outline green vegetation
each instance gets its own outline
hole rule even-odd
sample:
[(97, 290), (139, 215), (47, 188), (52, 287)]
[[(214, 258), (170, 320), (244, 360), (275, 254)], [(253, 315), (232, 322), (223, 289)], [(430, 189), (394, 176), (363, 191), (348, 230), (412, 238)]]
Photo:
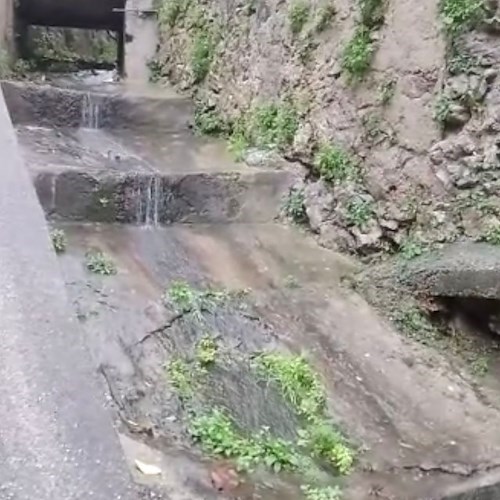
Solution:
[(193, 375), (194, 372), (187, 362), (181, 359), (175, 359), (168, 364), (167, 371), (171, 384), (177, 391), (180, 397), (184, 399), (190, 398), (193, 394), (195, 383)]
[(410, 236), (404, 240), (400, 246), (399, 253), (402, 258), (406, 260), (410, 260), (422, 255), (426, 250), (424, 243), (414, 236)]
[(59, 254), (65, 252), (67, 245), (67, 240), (66, 235), (64, 231), (60, 229), (55, 229), (51, 231), (50, 235), (53, 247), (55, 252)]
[(246, 149), (253, 146), (269, 149), (282, 149), (291, 144), (299, 125), (298, 114), (294, 106), (289, 101), (281, 101), (281, 102), (261, 105), (254, 108), (243, 115), (233, 124), (232, 131), (230, 138), (230, 144), (232, 151), (239, 156)]
[(293, 405), (298, 409), (298, 412), (308, 420), (312, 420), (324, 409), (325, 399), (320, 381), (318, 377), (311, 368), (307, 361), (302, 356), (287, 356), (280, 354), (268, 353), (260, 356), (256, 359), (257, 365), (260, 371), (277, 382), (285, 397)]
[(196, 360), (200, 366), (205, 367), (211, 365), (215, 362), (217, 355), (218, 351), (218, 347), (216, 342), (214, 338), (208, 335), (204, 335), (200, 340), (197, 345), (196, 350)]
[(292, 188), (284, 201), (283, 206), (283, 211), (288, 218), (292, 221), (297, 224), (301, 224), (307, 221), (307, 216), (305, 204), (305, 199), (304, 190), (300, 188)]
[(283, 470), (292, 470), (297, 468), (299, 464), (299, 457), (294, 449), (293, 443), (271, 436), (268, 430), (263, 429), (255, 437), (246, 437), (241, 434), (231, 419), (222, 410), (214, 409), (210, 412), (194, 418), (190, 427), (190, 432), (194, 439), (201, 444), (202, 448), (209, 453), (235, 459), (240, 470), (250, 470), (257, 465), (263, 464), (276, 472)]
[(316, 171), (325, 181), (330, 182), (352, 180), (359, 174), (359, 169), (357, 164), (347, 152), (339, 146), (326, 143), (322, 143), (319, 147), (314, 157), (314, 167)]
[(434, 116), (435, 121), (444, 126), (448, 120), (450, 116), (451, 112), (452, 101), (447, 95), (441, 94), (436, 101), (435, 104), (433, 118)]
[(337, 486), (319, 487), (305, 486), (300, 487), (304, 493), (306, 500), (341, 500), (342, 496), (341, 489)]
[(163, 297), (164, 301), (172, 304), (175, 309), (180, 313), (185, 314), (192, 313), (196, 318), (200, 319), (203, 312), (212, 312), (216, 306), (222, 304), (228, 300), (229, 296), (227, 292), (210, 289), (196, 289), (190, 286), (187, 282), (181, 281), (174, 281), (171, 285)]
[(177, 21), (185, 14), (188, 2), (181, 0), (160, 0), (157, 5), (158, 13), (158, 19), (161, 26), (166, 25), (172, 28), (176, 25)]
[(373, 205), (373, 202), (362, 198), (358, 196), (355, 196), (349, 200), (346, 209), (346, 219), (349, 224), (356, 227), (360, 228), (364, 228), (369, 221), (374, 217), (375, 213)]
[(353, 36), (344, 49), (342, 60), (342, 68), (347, 74), (350, 81), (360, 81), (370, 67), (373, 55), (375, 51), (373, 32), (381, 27), (384, 21), (385, 5), (385, 0), (358, 0), (359, 18), (357, 26)]
[(396, 324), (401, 330), (405, 334), (410, 338), (416, 340), (425, 345), (433, 345), (439, 338), (439, 332), (422, 311), (418, 307), (410, 305), (411, 306), (405, 306), (395, 312), (393, 318)]
[(300, 33), (307, 22), (309, 18), (310, 11), (310, 7), (309, 3), (305, 0), (294, 0), (290, 7), (288, 14), (290, 28), (293, 34), (296, 35)]
[(209, 72), (215, 53), (216, 43), (214, 42), (213, 35), (207, 30), (200, 30), (195, 36), (193, 42), (191, 54), (191, 69), (195, 83), (200, 83), (205, 79)]
[(227, 124), (215, 107), (207, 105), (206, 103), (200, 102), (196, 102), (194, 121), (196, 131), (202, 135), (219, 136), (226, 134), (228, 130)]
[(486, 230), (486, 231), (482, 239), (484, 241), (493, 245), (500, 245), (500, 223), (496, 222), (497, 223), (491, 223)]
[(88, 270), (93, 273), (107, 276), (116, 274), (117, 270), (116, 266), (109, 256), (105, 255), (102, 251), (94, 250), (86, 252), (86, 260), (85, 264)]
[(348, 74), (350, 81), (357, 81), (361, 79), (370, 67), (374, 50), (371, 31), (363, 26), (357, 28), (353, 38), (349, 41), (344, 50), (342, 58), (342, 68)]
[(275, 381), (282, 391), (284, 396), (296, 409), (299, 414), (305, 419), (306, 427), (300, 432), (298, 446), (307, 450), (314, 457), (326, 460), (342, 474), (349, 472), (354, 462), (354, 453), (338, 430), (324, 418), (325, 400), (324, 392), (319, 378), (302, 356), (288, 356), (280, 354), (265, 353), (255, 359), (259, 372)]
[(162, 63), (157, 58), (153, 58), (148, 61), (147, 65), (149, 70), (149, 81), (153, 83), (160, 81), (164, 75), (164, 67)]
[(392, 79), (388, 79), (380, 84), (378, 88), (378, 102), (383, 106), (388, 105), (392, 99), (394, 95), (396, 82)]
[(465, 51), (465, 49), (459, 47), (458, 43), (454, 43), (453, 46), (452, 53), (447, 62), (447, 67), (448, 71), (451, 75), (466, 74), (473, 73), (479, 65), (479, 62), (477, 58), (473, 57)]
[(329, 27), (332, 20), (336, 14), (336, 10), (332, 0), (325, 0), (323, 4), (319, 6), (317, 13), (315, 17), (315, 23), (314, 28), (317, 33), (321, 33)]
[(472, 373), (478, 377), (484, 377), (488, 372), (490, 368), (490, 363), (488, 357), (483, 355), (479, 355), (474, 359), (470, 363), (470, 369)]
[(485, 12), (485, 4), (484, 0), (440, 0), (439, 8), (444, 28), (451, 42), (455, 40), (458, 35), (475, 27), (476, 24), (484, 18)]

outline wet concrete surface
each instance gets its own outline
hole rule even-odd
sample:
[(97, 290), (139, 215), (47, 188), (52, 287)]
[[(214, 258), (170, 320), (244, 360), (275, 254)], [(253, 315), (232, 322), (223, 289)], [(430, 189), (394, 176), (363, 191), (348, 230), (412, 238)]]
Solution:
[[(170, 283), (181, 278), (199, 287), (207, 283), (229, 289), (252, 289), (245, 303), (252, 305), (250, 317), (224, 309), (206, 320), (205, 327), (217, 333), (231, 352), (249, 353), (278, 348), (306, 354), (320, 374), (329, 394), (329, 409), (343, 428), (364, 450), (358, 470), (346, 480), (346, 498), (368, 499), (376, 486), (387, 498), (402, 499), (440, 498), (440, 489), (500, 461), (500, 443), (497, 437), (498, 408), (482, 400), (474, 389), (438, 357), (430, 361), (420, 347), (408, 344), (378, 318), (360, 298), (341, 288), (339, 278), (353, 269), (349, 260), (317, 247), (313, 241), (293, 229), (274, 225), (206, 225), (147, 228), (120, 226), (64, 225), (69, 238), (69, 251), (59, 258), (71, 297), (77, 310), (97, 365), (106, 375), (121, 422), (132, 420), (142, 434), (150, 436), (141, 440), (167, 457), (190, 445), (178, 424), (182, 421), (179, 407), (165, 376), (165, 365), (180, 351), (189, 350), (205, 329), (182, 321), (158, 335), (147, 335), (165, 325), (171, 312), (161, 298)], [(216, 372), (211, 383), (214, 400), (225, 405), (249, 426), (271, 423), (279, 434), (290, 432), (277, 423), (290, 422), (285, 405), (270, 393), (255, 393), (243, 367), (227, 362), (237, 379)], [(99, 248), (111, 256), (119, 268), (116, 276), (101, 277), (88, 274), (83, 264), (84, 253), (90, 248)], [(206, 484), (208, 471), (196, 459), (195, 485)], [(191, 498), (205, 498), (197, 486), (191, 486)], [(278, 498), (294, 498), (289, 491), (277, 489)], [(299, 285), (290, 289), (286, 284), (291, 274)], [(243, 498), (261, 498), (254, 489)], [(134, 434), (133, 426), (124, 424), (123, 432)]]

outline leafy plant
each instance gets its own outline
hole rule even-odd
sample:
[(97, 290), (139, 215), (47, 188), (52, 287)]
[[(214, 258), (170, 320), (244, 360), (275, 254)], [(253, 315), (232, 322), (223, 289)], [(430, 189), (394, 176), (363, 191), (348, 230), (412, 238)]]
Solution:
[(482, 239), (484, 241), (493, 245), (500, 245), (500, 223), (491, 223), (488, 227)]
[(342, 68), (348, 75), (350, 80), (355, 81), (360, 80), (370, 67), (372, 58), (374, 51), (372, 36), (371, 31), (366, 27), (362, 25), (357, 27), (354, 35), (344, 49), (342, 57)]
[(452, 105), (452, 101), (447, 95), (441, 94), (438, 98), (435, 104), (434, 113), (434, 118), (439, 124), (443, 125), (448, 121), (451, 113)]
[(405, 239), (402, 243), (400, 247), (400, 255), (406, 260), (410, 260), (415, 258), (421, 255), (425, 252), (425, 247), (423, 243), (417, 238), (413, 236), (409, 236), (409, 237)]
[(314, 457), (323, 459), (327, 461), (332, 465), (342, 474), (347, 474), (352, 468), (355, 458), (353, 450), (347, 445), (343, 437), (329, 422), (318, 420), (307, 428), (299, 432), (299, 445), (309, 449)]
[(308, 485), (304, 485), (300, 487), (304, 493), (306, 500), (341, 500), (342, 494), (340, 487), (336, 486), (319, 487), (315, 487)]
[(485, 15), (485, 4), (484, 0), (441, 0), (439, 4), (439, 8), (444, 28), (447, 34), (452, 40), (465, 31), (473, 28)]
[(301, 356), (287, 356), (282, 354), (272, 353), (265, 353), (256, 358), (257, 366), (262, 373), (268, 376), (278, 384), (286, 399), (296, 407), (298, 412), (307, 419), (313, 420), (318, 413), (323, 409), (325, 402), (325, 398), (321, 384), (319, 379), (305, 359)]
[(300, 224), (305, 222), (307, 220), (307, 216), (305, 204), (305, 197), (304, 190), (300, 188), (292, 188), (288, 194), (284, 202), (283, 206), (283, 210), (286, 216), (291, 219), (295, 223)]
[(325, 31), (329, 26), (332, 20), (336, 14), (336, 10), (332, 0), (325, 0), (318, 10), (315, 19), (315, 31), (318, 33)]
[(277, 103), (273, 103), (257, 106), (238, 118), (233, 124), (232, 131), (230, 138), (230, 146), (233, 152), (241, 152), (249, 147), (254, 146), (268, 149), (272, 149), (276, 148), (281, 149), (292, 143), (299, 125), (297, 109), (289, 102), (284, 101)]
[(206, 77), (210, 69), (215, 53), (215, 44), (212, 36), (209, 31), (201, 30), (196, 35), (194, 39), (191, 54), (191, 69), (195, 83), (201, 83)]
[(216, 342), (214, 338), (207, 335), (202, 337), (198, 344), (196, 348), (196, 359), (201, 366), (204, 367), (211, 365), (215, 362), (218, 351), (218, 347)]
[(228, 130), (228, 127), (225, 121), (215, 108), (207, 105), (206, 103), (198, 102), (195, 111), (194, 119), (196, 131), (203, 135), (218, 136), (225, 134)]
[(164, 67), (161, 61), (155, 58), (153, 58), (148, 61), (147, 65), (149, 70), (149, 81), (153, 83), (160, 81), (163, 76)]
[(160, 0), (158, 7), (158, 17), (160, 25), (166, 25), (172, 28), (176, 25), (177, 21), (182, 17), (186, 10), (187, 2), (183, 0)]
[(365, 27), (369, 29), (374, 29), (378, 28), (382, 25), (384, 21), (385, 7), (385, 0), (358, 0), (360, 12), (360, 18), (361, 24)]
[(299, 458), (294, 449), (293, 444), (281, 439), (271, 436), (267, 429), (262, 429), (254, 438), (242, 436), (231, 419), (220, 410), (214, 408), (211, 412), (194, 418), (190, 427), (190, 432), (192, 436), (202, 447), (207, 452), (235, 459), (239, 468), (245, 471), (259, 464), (263, 464), (276, 472), (296, 469), (299, 463)]
[(93, 273), (107, 276), (116, 274), (117, 270), (116, 266), (109, 256), (105, 255), (102, 251), (93, 250), (86, 253), (86, 266), (89, 271)]
[(60, 229), (55, 229), (51, 231), (50, 235), (53, 247), (55, 252), (59, 254), (65, 252), (67, 245), (67, 240), (66, 235), (64, 231)]
[(329, 182), (350, 180), (355, 176), (358, 170), (357, 164), (355, 162), (349, 154), (339, 146), (326, 143), (323, 143), (319, 148), (314, 157), (314, 166), (319, 175), (325, 180)]
[(416, 340), (425, 345), (432, 345), (439, 337), (439, 333), (437, 329), (419, 309), (415, 306), (405, 306), (394, 313), (393, 318), (396, 323), (399, 327), (408, 337)]
[(199, 290), (192, 287), (185, 281), (174, 281), (171, 285), (163, 297), (165, 302), (170, 302), (179, 312), (184, 314), (191, 313), (196, 317), (200, 318), (203, 312), (211, 312), (216, 306), (221, 304), (228, 300), (228, 296), (227, 292), (210, 289)]
[(392, 78), (381, 83), (378, 88), (378, 101), (382, 106), (386, 106), (392, 99), (394, 95), (396, 82)]
[(477, 356), (472, 362), (471, 360), (470, 366), (471, 372), (475, 375), (479, 377), (485, 377), (488, 372), (490, 367), (488, 358), (485, 356)]
[(346, 219), (348, 223), (354, 226), (359, 228), (363, 228), (369, 220), (373, 218), (374, 214), (373, 203), (361, 197), (356, 196), (349, 200), (346, 209)]
[(192, 396), (194, 389), (193, 369), (182, 359), (177, 359), (170, 362), (167, 367), (167, 373), (171, 383), (178, 393), (183, 398), (187, 398)]
[(293, 34), (297, 34), (301, 32), (304, 26), (307, 22), (309, 18), (310, 8), (309, 3), (305, 0), (294, 0), (294, 2), (292, 3), (288, 13), (290, 27)]

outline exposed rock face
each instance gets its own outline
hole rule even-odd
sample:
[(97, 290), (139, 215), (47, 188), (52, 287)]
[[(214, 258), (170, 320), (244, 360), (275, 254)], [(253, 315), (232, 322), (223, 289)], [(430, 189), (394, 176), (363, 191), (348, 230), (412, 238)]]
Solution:
[[(491, 11), (489, 20), (462, 38), (469, 66), (451, 70), (451, 64), (446, 62), (446, 46), (436, 0), (388, 2), (383, 26), (374, 35), (375, 54), (370, 69), (359, 83), (349, 82), (342, 68), (343, 51), (355, 31), (359, 15), (355, 3), (345, 0), (335, 1), (335, 14), (319, 34), (316, 22), (325, 3), (312, 0), (307, 21), (297, 35), (291, 28), (291, 5), (277, 0), (257, 0), (249, 7), (247, 2), (228, 3), (199, 0), (195, 6), (211, 20), (219, 36), (207, 76), (200, 82), (193, 76), (192, 60), (197, 29), (192, 13), (188, 12), (162, 23), (158, 59), (165, 75), (182, 89), (191, 91), (220, 110), (225, 117), (234, 118), (257, 103), (269, 102), (290, 95), (300, 111), (300, 125), (290, 152), (293, 157), (311, 165), (315, 148), (324, 141), (338, 144), (362, 160), (363, 176), (357, 186), (327, 186), (314, 180), (306, 189), (306, 205), (312, 228), (328, 246), (365, 252), (400, 245), (410, 231), (424, 240), (453, 239), (461, 235), (472, 236), (468, 221), (472, 216), (463, 207), (477, 208), (477, 197), (485, 197), (496, 203), (497, 172), (497, 136), (500, 132), (500, 92), (494, 84), (500, 59), (497, 28)], [(354, 195), (372, 204), (372, 218), (362, 226), (350, 223), (342, 213), (343, 199)], [(481, 224), (490, 224), (489, 215), (481, 212)]]

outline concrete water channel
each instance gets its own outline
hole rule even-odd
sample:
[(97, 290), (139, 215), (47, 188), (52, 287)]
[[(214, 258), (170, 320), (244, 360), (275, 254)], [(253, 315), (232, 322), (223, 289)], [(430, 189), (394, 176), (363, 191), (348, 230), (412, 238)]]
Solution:
[[(356, 267), (349, 259), (319, 247), (311, 236), (276, 221), (282, 202), (295, 178), (294, 170), (283, 165), (252, 167), (232, 161), (223, 143), (194, 136), (188, 125), (193, 112), (190, 102), (169, 92), (146, 94), (112, 85), (99, 87), (61, 84), (43, 85), (9, 82), (2, 85), (21, 151), (48, 220), (53, 227), (65, 231), (67, 250), (58, 256), (58, 264), (97, 372), (133, 478), (147, 488), (151, 498), (190, 499), (230, 498), (279, 500), (304, 498), (301, 477), (257, 471), (220, 491), (214, 485), (214, 470), (231, 466), (202, 454), (187, 432), (191, 413), (207, 408), (224, 408), (245, 432), (252, 434), (267, 426), (277, 437), (294, 442), (302, 422), (274, 384), (255, 375), (251, 360), (259, 352), (303, 353), (319, 375), (326, 392), (328, 412), (358, 450), (357, 466), (350, 475), (336, 478), (320, 467), (314, 481), (317, 486), (341, 484), (346, 498), (429, 499), (447, 498), (448, 487), (476, 491), (478, 487), (460, 482), (493, 482), (479, 475), (500, 462), (499, 410), (481, 400), (475, 389), (438, 359), (432, 366), (412, 361), (424, 355), (420, 347), (407, 343), (374, 313), (361, 297), (341, 286), (341, 279)], [(190, 365), (198, 381), (190, 378), (192, 394), (189, 403), (175, 389), (167, 369), (177, 359), (193, 360), (200, 342), (209, 335), (217, 344), (217, 358), (202, 376)], [(212, 289), (213, 303), (196, 311), (178, 310), (170, 300), (173, 287), (185, 282), (183, 293), (200, 298), (201, 290)], [(103, 252), (113, 265), (109, 273), (91, 274), (86, 263), (90, 252)], [(138, 472), (136, 460), (158, 467), (161, 473), (149, 475)], [(458, 494), (455, 498), (498, 498), (493, 496), (470, 496)]]

